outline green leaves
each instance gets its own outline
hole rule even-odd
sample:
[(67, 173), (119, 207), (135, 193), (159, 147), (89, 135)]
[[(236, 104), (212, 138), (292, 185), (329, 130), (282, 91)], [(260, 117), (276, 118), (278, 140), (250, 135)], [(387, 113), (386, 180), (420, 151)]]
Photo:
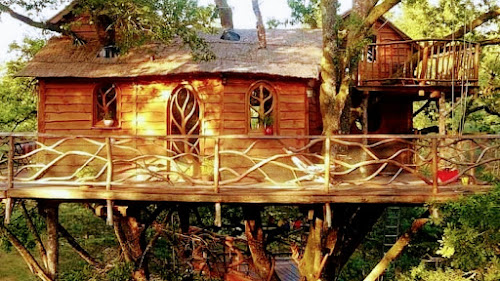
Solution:
[(196, 60), (209, 60), (214, 58), (214, 55), (204, 40), (198, 36), (198, 32), (213, 32), (215, 29), (213, 25), (216, 16), (215, 9), (213, 5), (206, 7), (199, 7), (196, 0), (163, 0), (159, 1), (147, 0), (119, 0), (115, 1), (93, 0), (83, 0), (76, 11), (79, 15), (89, 13), (95, 22), (99, 16), (105, 15), (111, 19), (111, 25), (107, 28), (112, 28), (116, 31), (117, 44), (122, 52), (126, 52), (131, 48), (140, 46), (147, 43), (161, 43), (168, 44), (177, 37), (191, 49)]
[(10, 45), (11, 52), (17, 52), (19, 57), (15, 60), (7, 62), (5, 66), (6, 74), (0, 78), (0, 101), (2, 105), (2, 109), (0, 112), (0, 131), (36, 131), (36, 103), (37, 97), (35, 92), (37, 81), (32, 78), (17, 78), (13, 76), (24, 67), (27, 61), (33, 57), (45, 44), (45, 40), (41, 39), (35, 39), (25, 38), (22, 43), (14, 43)]

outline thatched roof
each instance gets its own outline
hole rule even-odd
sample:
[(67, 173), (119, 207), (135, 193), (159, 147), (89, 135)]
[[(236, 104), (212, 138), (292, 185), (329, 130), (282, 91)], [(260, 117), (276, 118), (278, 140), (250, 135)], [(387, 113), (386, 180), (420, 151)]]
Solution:
[(235, 30), (241, 35), (241, 40), (237, 42), (227, 41), (219, 39), (219, 35), (207, 35), (206, 39), (216, 56), (215, 60), (207, 62), (194, 62), (188, 47), (178, 44), (166, 45), (154, 44), (131, 50), (128, 54), (122, 55), (115, 58), (103, 58), (97, 56), (101, 48), (98, 42), (90, 42), (83, 46), (75, 46), (70, 38), (66, 37), (51, 38), (48, 43), (18, 75), (44, 78), (53, 77), (73, 77), (90, 78), (155, 76), (194, 73), (232, 73), (273, 75), (286, 77), (307, 78), (317, 79), (319, 75), (319, 67), (322, 43), (321, 30), (267, 30), (267, 49), (258, 49), (258, 42), (256, 30)]

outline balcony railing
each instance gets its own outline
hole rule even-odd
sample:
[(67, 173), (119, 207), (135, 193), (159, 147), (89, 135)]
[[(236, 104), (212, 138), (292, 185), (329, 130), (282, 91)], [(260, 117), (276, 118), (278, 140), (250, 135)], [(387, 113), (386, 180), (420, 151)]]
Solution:
[(0, 134), (0, 194), (19, 189), (34, 188), (42, 192), (57, 188), (117, 191), (134, 189), (138, 192), (148, 193), (152, 190), (203, 190), (209, 193), (218, 194), (225, 191), (273, 191), (286, 190), (305, 191), (322, 194), (340, 190), (363, 188), (383, 189), (387, 192), (423, 187), (436, 195), (442, 188), (451, 186), (477, 190), (490, 185), (490, 180), (500, 177), (500, 135), (488, 135), (454, 137), (446, 136), (382, 135), (310, 136), (191, 136), (187, 137), (161, 136), (66, 136), (34, 134)]
[(477, 86), (479, 73), (479, 63), (480, 45), (462, 40), (440, 40), (431, 39), (427, 40), (418, 40), (391, 42), (366, 45), (358, 67), (358, 86), (400, 85), (414, 85), (425, 86), (429, 85), (440, 86), (462, 85), (471, 86)]

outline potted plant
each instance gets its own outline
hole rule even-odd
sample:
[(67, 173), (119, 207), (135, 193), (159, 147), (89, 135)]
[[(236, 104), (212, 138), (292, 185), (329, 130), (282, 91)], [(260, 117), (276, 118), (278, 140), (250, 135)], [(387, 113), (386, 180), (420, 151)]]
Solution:
[(112, 113), (108, 111), (107, 113), (106, 111), (103, 117), (103, 122), (104, 126), (109, 127), (113, 126), (115, 122), (114, 117), (113, 119)]
[(273, 125), (274, 121), (272, 116), (265, 116), (262, 120), (262, 122), (264, 126), (265, 129), (264, 130), (265, 135), (272, 135), (274, 134)]

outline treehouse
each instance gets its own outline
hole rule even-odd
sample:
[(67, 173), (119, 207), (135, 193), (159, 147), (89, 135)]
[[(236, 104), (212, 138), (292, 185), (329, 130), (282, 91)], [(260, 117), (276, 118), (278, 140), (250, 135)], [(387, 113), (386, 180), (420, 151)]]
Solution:
[(455, 137), (412, 135), (412, 103), (417, 100), (443, 97), (459, 86), (477, 87), (479, 47), (473, 43), (455, 40), (413, 40), (385, 19), (378, 20), (374, 28), (373, 43), (366, 46), (359, 62), (356, 82), (353, 86), (353, 112), (362, 113), (352, 121), (352, 135), (322, 137), (322, 120), (319, 108), (320, 63), (322, 51), (321, 30), (268, 30), (267, 49), (258, 49), (256, 31), (238, 30), (240, 41), (224, 40), (215, 35), (203, 35), (217, 58), (210, 61), (195, 62), (190, 50), (178, 42), (171, 45), (150, 44), (121, 55), (112, 43), (113, 33), (101, 24), (90, 24), (88, 17), (72, 15), (70, 6), (51, 20), (53, 24), (76, 22), (72, 31), (86, 41), (85, 45), (76, 45), (70, 37), (53, 37), (18, 76), (37, 77), (39, 83), (38, 134), (4, 134), (0, 198), (34, 198), (45, 199), (201, 202), (232, 203), (422, 203), (430, 200), (443, 201), (468, 193), (486, 191), (490, 186), (481, 180), (498, 169), (498, 159), (494, 154), (498, 145), (496, 138), (479, 136)]

